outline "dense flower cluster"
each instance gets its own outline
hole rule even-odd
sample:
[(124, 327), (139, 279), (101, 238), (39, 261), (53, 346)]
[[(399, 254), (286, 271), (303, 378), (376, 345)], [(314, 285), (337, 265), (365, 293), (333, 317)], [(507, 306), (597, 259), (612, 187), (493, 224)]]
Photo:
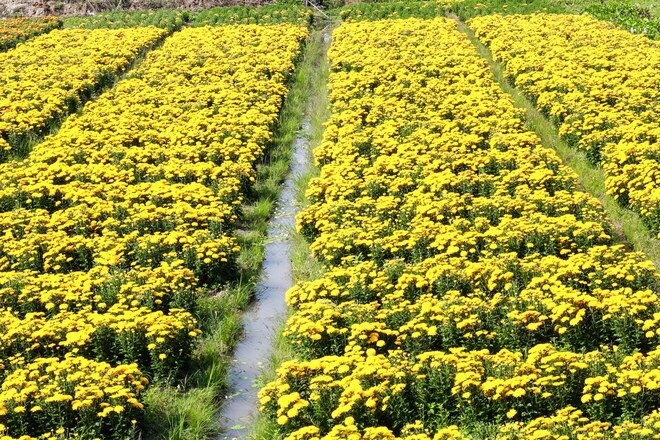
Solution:
[(586, 16), (538, 14), (530, 16), (491, 16), (475, 18), (469, 22), (480, 39), (490, 47), (495, 57), (505, 62), (507, 74), (515, 78), (515, 84), (535, 100), (539, 109), (551, 116), (558, 125), (561, 135), (571, 143), (584, 150), (594, 162), (601, 161), (605, 172), (607, 191), (624, 204), (639, 212), (656, 234), (660, 229), (660, 44)]
[(314, 154), (322, 172), (307, 189), (312, 204), (299, 215), (298, 228), (312, 240), (311, 251), (327, 267), (321, 278), (299, 283), (286, 294), (294, 311), (284, 330), (299, 359), (283, 363), (276, 378), (259, 393), (263, 410), (276, 420), (287, 439), (330, 439), (569, 438), (633, 437), (640, 431), (660, 434), (656, 409), (660, 404), (660, 310), (656, 269), (643, 256), (613, 244), (599, 201), (575, 189), (576, 176), (524, 126), (522, 115), (492, 79), (488, 65), (452, 20), (437, 18), (348, 23), (335, 30), (331, 51), (330, 97), (333, 113), (327, 123), (324, 141)]
[(30, 19), (30, 18), (21, 17), (10, 19), (0, 20), (0, 50), (5, 50), (14, 47), (19, 43), (24, 41), (34, 36), (46, 33), (62, 26), (62, 21), (56, 17), (47, 17)]
[[(25, 161), (0, 164), (0, 334), (0, 370), (3, 383), (0, 398), (0, 426), (7, 434), (36, 436), (66, 430), (66, 436), (121, 438), (131, 426), (132, 414), (142, 406), (137, 395), (144, 385), (141, 373), (159, 379), (174, 378), (186, 364), (198, 331), (195, 313), (196, 296), (204, 285), (225, 280), (238, 248), (231, 229), (246, 188), (255, 177), (254, 161), (263, 154), (287, 91), (285, 85), (308, 29), (290, 25), (252, 26), (188, 28), (167, 39), (162, 48), (149, 53), (145, 61), (108, 92), (86, 105), (83, 113), (71, 116), (57, 133), (35, 147)], [(31, 412), (40, 406), (48, 416), (36, 415), (23, 418), (13, 413)], [(71, 370), (90, 371), (83, 376), (72, 375)], [(50, 375), (39, 380), (41, 368)], [(57, 391), (59, 400), (48, 400)]]
[(119, 30), (55, 30), (7, 52), (0, 54), (0, 156), (0, 162), (6, 160), (12, 150), (21, 150), (29, 136), (47, 131), (50, 124), (72, 112), (96, 90), (110, 81), (120, 71), (128, 67), (140, 52), (165, 35), (165, 31), (154, 28)]
[[(77, 414), (78, 433), (83, 433), (86, 428), (96, 426), (95, 432), (104, 434), (104, 438), (127, 438), (135, 428), (136, 418), (143, 405), (137, 398), (148, 382), (138, 369), (136, 364), (113, 366), (104, 362), (98, 362), (74, 355), (61, 359), (55, 358), (39, 358), (32, 362), (13, 361), (12, 370), (4, 378), (0, 391), (0, 433), (3, 439), (10, 439), (4, 434), (38, 432), (39, 438), (76, 438), (77, 432), (65, 423), (71, 416), (71, 409)], [(30, 437), (21, 436), (20, 440), (26, 440)], [(40, 427), (50, 428), (39, 432)]]

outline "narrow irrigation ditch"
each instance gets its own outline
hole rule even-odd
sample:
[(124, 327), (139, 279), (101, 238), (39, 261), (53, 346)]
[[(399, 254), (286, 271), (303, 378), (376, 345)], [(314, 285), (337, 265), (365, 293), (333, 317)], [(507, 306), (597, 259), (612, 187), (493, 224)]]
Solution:
[(276, 203), (274, 212), (269, 222), (261, 275), (255, 287), (254, 300), (243, 315), (242, 337), (235, 348), (228, 374), (226, 395), (218, 415), (222, 431), (219, 440), (244, 439), (254, 425), (259, 412), (258, 391), (258, 380), (272, 368), (271, 362), (275, 349), (275, 343), (288, 311), (284, 293), (295, 283), (291, 258), (295, 229), (295, 217), (300, 208), (297, 201), (299, 189), (297, 183), (307, 173), (310, 166), (310, 146), (320, 123), (315, 120), (310, 107), (319, 102), (317, 95), (326, 92), (318, 88), (319, 60), (324, 58), (328, 48), (331, 29), (327, 24), (324, 28), (313, 30), (308, 43), (299, 69), (308, 92), (304, 103), (305, 113), (300, 129), (293, 140), (289, 170)]
[[(225, 429), (221, 439), (230, 439), (240, 437), (249, 424), (257, 408), (257, 388), (253, 385), (272, 354), (274, 337), (279, 323), (285, 315), (287, 308), (284, 293), (293, 285), (292, 270), (289, 255), (289, 232), (295, 225), (296, 206), (294, 181), (297, 175), (302, 174), (308, 165), (307, 140), (302, 134), (295, 141), (290, 170), (277, 203), (276, 211), (269, 225), (262, 277), (256, 287), (255, 300), (243, 316), (243, 336), (235, 349), (229, 374), (228, 387), (228, 395), (220, 413), (221, 423)], [(303, 133), (310, 125), (306, 120), (303, 126)]]

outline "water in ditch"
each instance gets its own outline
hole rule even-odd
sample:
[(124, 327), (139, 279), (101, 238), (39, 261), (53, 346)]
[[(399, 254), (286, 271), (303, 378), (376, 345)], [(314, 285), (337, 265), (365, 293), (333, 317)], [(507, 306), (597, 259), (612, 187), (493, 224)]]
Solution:
[(295, 216), (297, 212), (295, 180), (307, 170), (309, 159), (308, 145), (309, 121), (305, 119), (300, 132), (294, 142), (289, 174), (284, 183), (276, 205), (276, 209), (269, 226), (261, 277), (256, 287), (255, 300), (244, 315), (243, 337), (236, 347), (232, 360), (228, 384), (229, 394), (226, 398), (220, 413), (221, 424), (225, 429), (219, 440), (243, 439), (258, 410), (257, 388), (254, 382), (267, 367), (273, 351), (276, 332), (287, 311), (285, 293), (293, 284), (292, 270), (290, 256), (290, 235), (295, 226)]

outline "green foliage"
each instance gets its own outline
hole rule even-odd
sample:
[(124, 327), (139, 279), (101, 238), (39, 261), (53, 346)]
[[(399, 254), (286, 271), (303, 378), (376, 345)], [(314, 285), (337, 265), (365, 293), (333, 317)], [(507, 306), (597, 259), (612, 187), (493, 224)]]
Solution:
[(463, 21), (473, 17), (481, 15), (488, 15), (496, 13), (503, 14), (526, 14), (538, 12), (549, 13), (566, 13), (577, 12), (577, 10), (572, 2), (564, 0), (555, 1), (547, 0), (526, 0), (520, 1), (498, 0), (465, 0), (452, 2), (451, 8), (452, 12), (456, 13)]
[(236, 6), (232, 7), (218, 7), (201, 11), (192, 15), (191, 26), (217, 25), (238, 24), (260, 24), (262, 25), (284, 23), (289, 23), (301, 25), (308, 25), (311, 20), (312, 14), (310, 9), (300, 5), (288, 4), (255, 7)]
[(632, 4), (622, 1), (616, 1), (605, 3), (597, 3), (590, 6), (585, 11), (600, 19), (609, 20), (626, 29), (633, 33), (637, 33), (646, 34), (649, 38), (656, 39), (660, 38), (660, 18), (654, 16), (651, 7), (647, 7), (637, 4)]
[(322, 2), (322, 6), (326, 9), (334, 9), (339, 8), (345, 5), (345, 4), (344, 0), (325, 0)]
[(189, 17), (189, 12), (180, 10), (152, 10), (135, 12), (121, 11), (116, 11), (85, 17), (71, 17), (64, 20), (64, 28), (83, 28), (88, 29), (105, 28), (109, 28), (113, 29), (148, 26), (155, 26), (173, 31), (181, 28)]
[(354, 21), (405, 18), (431, 18), (445, 15), (449, 7), (449, 2), (427, 1), (398, 1), (392, 2), (356, 3), (348, 5), (342, 8), (339, 14), (344, 21)]
[(149, 427), (149, 431), (144, 434), (149, 438), (161, 440), (169, 439), (202, 440), (220, 432), (216, 415), (217, 407), (214, 403), (215, 391), (212, 387), (199, 389), (195, 388), (185, 393), (166, 387), (151, 387), (146, 395), (145, 402), (147, 406), (145, 425)]

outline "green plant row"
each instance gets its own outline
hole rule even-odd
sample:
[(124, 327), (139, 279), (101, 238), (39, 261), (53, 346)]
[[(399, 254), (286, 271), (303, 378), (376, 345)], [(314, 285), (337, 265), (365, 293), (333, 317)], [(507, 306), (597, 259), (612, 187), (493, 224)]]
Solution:
[(299, 25), (309, 25), (312, 16), (311, 9), (298, 4), (280, 4), (257, 7), (236, 6), (228, 7), (218, 7), (195, 12), (176, 10), (124, 11), (116, 11), (84, 17), (72, 17), (64, 20), (64, 27), (93, 29), (98, 28), (119, 28), (149, 26), (154, 26), (171, 30), (177, 30), (187, 23), (194, 27), (209, 25), (244, 24), (258, 24), (265, 25), (270, 24), (287, 23)]
[(289, 23), (299, 25), (308, 25), (311, 20), (312, 14), (310, 9), (299, 4), (297, 5), (272, 5), (257, 7), (246, 7), (242, 6), (228, 7), (218, 7), (201, 11), (195, 14), (191, 18), (191, 25), (196, 26), (229, 24), (262, 24), (260, 25), (283, 23)]
[(189, 20), (190, 13), (188, 11), (176, 10), (153, 10), (149, 11), (127, 12), (129, 11), (116, 11), (84, 17), (71, 17), (64, 20), (64, 28), (83, 28), (87, 29), (106, 28), (110, 28), (115, 29), (120, 28), (131, 27), (154, 26), (167, 29), (172, 31), (181, 28), (185, 22)]
[(404, 18), (431, 18), (444, 15), (449, 9), (451, 1), (399, 1), (397, 2), (352, 3), (343, 7), (339, 10), (339, 16), (345, 21), (354, 21)]

